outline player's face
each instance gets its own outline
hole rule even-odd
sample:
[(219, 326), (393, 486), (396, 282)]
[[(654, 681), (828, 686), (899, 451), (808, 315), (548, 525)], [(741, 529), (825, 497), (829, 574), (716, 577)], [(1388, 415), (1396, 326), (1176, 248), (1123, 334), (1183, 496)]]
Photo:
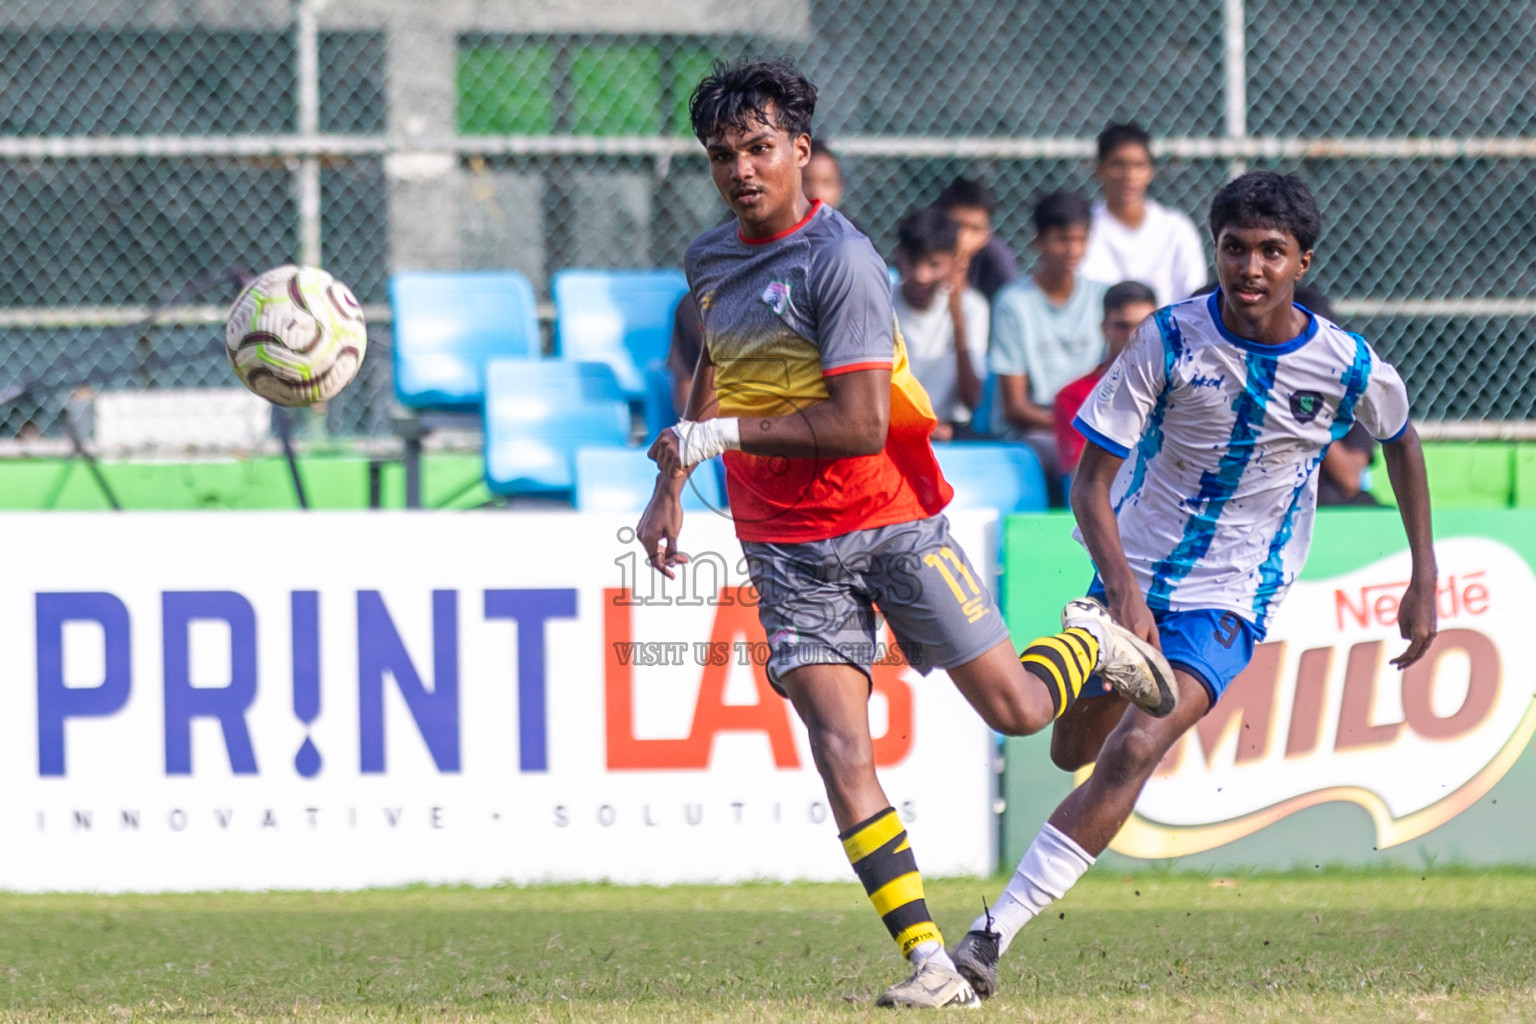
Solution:
[(810, 159), (810, 140), (808, 135), (793, 137), (777, 125), (759, 121), (745, 129), (729, 127), (707, 140), (706, 145), (713, 180), (722, 197), (740, 222), (742, 233), (748, 237), (768, 237), (793, 227), (803, 215), (807, 204), (802, 191), (802, 170)]
[(1310, 266), (1313, 252), (1302, 250), (1295, 237), (1286, 231), (1271, 226), (1241, 226), (1228, 224), (1217, 238), (1216, 272), (1226, 301), (1234, 313), (1258, 321), (1281, 307), (1289, 308), (1294, 298), (1295, 285)]
[(838, 207), (841, 202), (844, 187), (837, 161), (829, 155), (824, 153), (812, 156), (803, 173), (803, 187), (806, 198), (813, 201), (818, 199), (830, 206)]
[(1088, 241), (1089, 228), (1088, 224), (1069, 224), (1049, 227), (1037, 235), (1032, 244), (1037, 252), (1041, 269), (1051, 274), (1073, 274), (1085, 255)]
[(957, 227), (957, 253), (960, 258), (968, 262), (988, 243), (992, 234), (991, 216), (986, 207), (957, 205), (946, 210), (945, 214)]
[(1116, 309), (1109, 311), (1102, 322), (1101, 328), (1106, 341), (1106, 358), (1113, 359), (1127, 346), (1136, 328), (1154, 312), (1154, 307), (1151, 303), (1137, 302), (1130, 302)]
[(897, 257), (897, 266), (901, 276), (901, 291), (904, 299), (913, 309), (926, 309), (931, 306), (941, 286), (952, 277), (955, 271), (955, 254), (951, 251), (933, 252), (914, 260), (898, 250)]
[(1096, 166), (1094, 177), (1100, 186), (1106, 202), (1115, 207), (1125, 202), (1140, 203), (1144, 198), (1155, 175), (1155, 168), (1150, 154), (1145, 147), (1135, 143), (1126, 143), (1114, 148)]

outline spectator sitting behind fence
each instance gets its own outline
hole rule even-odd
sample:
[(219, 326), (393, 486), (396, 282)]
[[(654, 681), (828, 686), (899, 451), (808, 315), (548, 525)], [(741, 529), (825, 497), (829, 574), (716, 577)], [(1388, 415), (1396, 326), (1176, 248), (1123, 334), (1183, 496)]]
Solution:
[(954, 287), (958, 226), (936, 207), (910, 211), (898, 225), (895, 261), (901, 277), (893, 303), (912, 372), (927, 392), (938, 420), (933, 433), (934, 440), (951, 440), (958, 430), (964, 432), (982, 398), (983, 355), (989, 328), (990, 311), (986, 298), (970, 286)]
[(934, 205), (957, 224), (959, 230), (957, 249), (956, 276), (978, 290), (990, 301), (1003, 286), (1011, 282), (1017, 275), (1016, 261), (1010, 248), (993, 233), (993, 219), (997, 200), (989, 187), (979, 180), (958, 177), (941, 191)]
[(802, 190), (806, 198), (813, 202), (818, 200), (831, 207), (841, 209), (844, 192), (844, 185), (839, 157), (821, 139), (811, 141), (811, 157), (803, 172)]
[(1086, 247), (1091, 213), (1087, 199), (1076, 191), (1057, 191), (1040, 198), (1031, 213), (1036, 235), (1030, 244), (1037, 256), (1035, 271), (1002, 289), (993, 301), (988, 364), (993, 377), (992, 434), (1028, 442), (1040, 457), (1055, 500), (1059, 495), (1060, 471), (1057, 464), (1052, 404), (1059, 389), (1099, 364), (1105, 347), (1100, 327), (1103, 299), (1108, 286), (1077, 273)]
[(1104, 197), (1095, 204), (1087, 251), (1080, 270), (1084, 276), (1109, 283), (1126, 280), (1142, 281), (1153, 289), (1159, 306), (1182, 300), (1195, 292), (1208, 278), (1207, 262), (1200, 237), (1189, 218), (1146, 197), (1155, 174), (1150, 135), (1135, 124), (1114, 124), (1105, 129), (1097, 138), (1097, 164), (1093, 175)]
[(1064, 476), (1074, 472), (1083, 450), (1085, 438), (1073, 425), (1074, 418), (1108, 368), (1128, 343), (1136, 327), (1158, 308), (1154, 293), (1147, 285), (1134, 281), (1125, 281), (1112, 286), (1104, 295), (1101, 329), (1106, 345), (1104, 356), (1100, 363), (1085, 375), (1064, 386), (1056, 395), (1053, 405), (1054, 427), (1060, 471)]

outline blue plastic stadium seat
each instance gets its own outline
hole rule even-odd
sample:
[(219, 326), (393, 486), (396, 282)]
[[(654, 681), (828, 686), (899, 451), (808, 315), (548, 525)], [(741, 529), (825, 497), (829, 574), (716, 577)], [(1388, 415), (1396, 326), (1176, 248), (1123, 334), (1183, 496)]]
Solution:
[(974, 411), (971, 420), (971, 426), (977, 434), (986, 437), (993, 436), (992, 421), (997, 402), (1001, 401), (997, 393), (1000, 383), (997, 376), (983, 371), (982, 384), (982, 401)]
[(545, 494), (571, 491), (575, 486), (574, 455), (583, 446), (623, 446), (629, 441), (631, 413), (610, 367), (604, 364), (541, 360), (494, 359), (486, 364), (484, 410), (486, 484), (491, 491), (503, 494)]
[(501, 357), (538, 358), (541, 350), (534, 293), (526, 277), (514, 271), (476, 272), (401, 272), (390, 277), (396, 396), (402, 404), (415, 409), (474, 410), (480, 406), (484, 392), (484, 365), (488, 359)]
[(605, 362), (613, 368), (626, 395), (633, 400), (643, 399), (646, 393), (645, 371), (664, 363), (669, 347), (676, 303), (688, 291), (685, 276), (678, 270), (614, 270), (566, 269), (555, 274), (550, 283), (556, 310), (555, 332), (557, 351), (563, 360)]
[(955, 509), (988, 507), (997, 509), (1000, 515), (1022, 512), (1043, 511), (1049, 507), (1046, 479), (1038, 457), (1027, 445), (1000, 443), (953, 443), (934, 446), (945, 477), (954, 489), (956, 495), (948, 508)]
[[(639, 514), (644, 510), (653, 492), (657, 474), (656, 466), (641, 448), (583, 447), (575, 455), (575, 504), (580, 511)], [(683, 509), (692, 513), (723, 509), (724, 503), (718, 459), (712, 459), (697, 467), (683, 488), (681, 496)]]

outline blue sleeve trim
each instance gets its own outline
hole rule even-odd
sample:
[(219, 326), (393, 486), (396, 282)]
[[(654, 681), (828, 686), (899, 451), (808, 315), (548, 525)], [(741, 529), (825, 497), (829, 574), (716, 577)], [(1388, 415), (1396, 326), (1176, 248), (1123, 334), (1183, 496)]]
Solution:
[(1392, 443), (1401, 439), (1406, 433), (1411, 423), (1411, 417), (1409, 417), (1398, 431), (1388, 438), (1383, 438), (1377, 439), (1382, 443)]
[(1111, 439), (1086, 423), (1079, 414), (1072, 422), (1075, 429), (1090, 441), (1114, 455), (1122, 459), (1129, 456), (1131, 449)]

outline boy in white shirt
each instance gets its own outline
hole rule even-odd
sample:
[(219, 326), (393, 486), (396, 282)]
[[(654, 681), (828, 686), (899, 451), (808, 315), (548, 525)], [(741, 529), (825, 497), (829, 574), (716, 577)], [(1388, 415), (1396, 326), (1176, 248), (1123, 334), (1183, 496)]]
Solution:
[(957, 428), (966, 428), (983, 395), (984, 357), (991, 313), (985, 296), (969, 285), (957, 290), (953, 285), (957, 251), (958, 226), (941, 210), (932, 207), (911, 211), (898, 225), (895, 261), (901, 279), (892, 301), (912, 372), (928, 394), (938, 420), (932, 436), (936, 440), (951, 440)]
[(1155, 174), (1150, 135), (1134, 124), (1109, 125), (1098, 137), (1094, 179), (1099, 185), (1104, 199), (1094, 204), (1087, 252), (1080, 269), (1085, 277), (1110, 284), (1125, 280), (1141, 281), (1152, 288), (1160, 306), (1187, 298), (1208, 281), (1207, 263), (1198, 233), (1188, 217), (1148, 199), (1147, 193)]

